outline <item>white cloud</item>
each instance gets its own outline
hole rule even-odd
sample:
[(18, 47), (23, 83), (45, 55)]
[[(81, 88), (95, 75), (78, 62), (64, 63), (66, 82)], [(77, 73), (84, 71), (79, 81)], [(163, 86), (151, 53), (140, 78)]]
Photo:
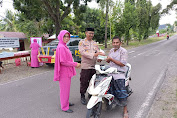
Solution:
[[(176, 20), (176, 12), (173, 10), (172, 10), (168, 13), (170, 14), (168, 14), (161, 16), (161, 18), (159, 22), (160, 25), (169, 23), (169, 24), (173, 25)], [(159, 2), (162, 6), (162, 9), (165, 9), (167, 6), (168, 5), (170, 4), (172, 0), (151, 0), (153, 5), (154, 6), (158, 4)]]
[(12, 10), (10, 11), (15, 12), (14, 8), (13, 7), (13, 0), (3, 0), (2, 8), (1, 6), (0, 9), (0, 19), (3, 19), (1, 18), (6, 16), (5, 15), (6, 10)]

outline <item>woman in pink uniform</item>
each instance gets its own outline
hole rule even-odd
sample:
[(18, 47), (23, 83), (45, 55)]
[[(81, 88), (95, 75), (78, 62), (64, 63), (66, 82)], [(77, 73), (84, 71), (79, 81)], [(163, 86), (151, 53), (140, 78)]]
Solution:
[(31, 51), (31, 65), (32, 69), (34, 67), (39, 67), (38, 57), (37, 59), (38, 52), (40, 45), (38, 44), (36, 39), (34, 39), (34, 42), (30, 45)]
[(60, 32), (58, 36), (59, 42), (59, 43), (56, 50), (55, 60), (54, 77), (54, 81), (59, 81), (60, 91), (60, 99), (61, 107), (62, 111), (69, 113), (70, 113), (74, 112), (70, 109), (69, 110), (69, 106), (73, 106), (75, 104), (69, 103), (70, 87), (71, 83), (71, 79), (76, 73), (75, 67), (79, 68), (80, 67), (80, 63), (74, 62), (73, 61), (72, 55), (69, 49), (66, 45), (66, 44), (70, 39), (70, 34), (67, 30), (63, 30), (61, 31)]

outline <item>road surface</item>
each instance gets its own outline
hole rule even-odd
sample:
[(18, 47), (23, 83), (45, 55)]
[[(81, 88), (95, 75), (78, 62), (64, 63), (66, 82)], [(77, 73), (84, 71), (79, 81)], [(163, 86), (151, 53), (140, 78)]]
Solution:
[[(70, 101), (76, 105), (70, 107), (75, 113), (69, 114), (61, 111), (60, 107), (59, 96), (59, 83), (53, 81), (53, 70), (42, 73), (20, 80), (3, 84), (0, 84), (0, 118), (85, 118), (87, 110), (85, 106), (80, 103), (79, 85), (80, 69), (77, 69), (77, 76), (73, 77), (71, 87)], [(128, 103), (129, 117), (132, 118), (145, 118), (150, 108), (155, 95), (163, 81), (165, 76), (165, 73), (168, 68), (168, 64), (171, 57), (177, 49), (177, 34), (168, 40), (164, 40), (151, 44), (135, 48), (128, 50), (129, 54), (129, 62), (132, 66), (132, 74), (131, 72), (132, 80), (130, 85), (134, 92), (128, 99)], [(123, 108), (117, 107), (110, 111), (102, 111), (101, 118), (119, 118), (123, 117)]]

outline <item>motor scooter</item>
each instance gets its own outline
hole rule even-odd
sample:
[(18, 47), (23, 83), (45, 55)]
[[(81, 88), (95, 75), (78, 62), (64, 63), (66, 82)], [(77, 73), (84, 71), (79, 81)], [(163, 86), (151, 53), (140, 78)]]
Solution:
[(87, 90), (87, 91), (91, 96), (91, 97), (88, 102), (87, 107), (88, 110), (87, 111), (86, 118), (92, 118), (90, 117), (96, 118), (100, 118), (102, 107), (102, 105), (107, 104), (109, 108), (112, 107), (112, 103), (116, 104), (114, 105), (119, 105), (119, 103), (116, 99), (113, 94), (111, 94), (107, 91), (109, 91), (111, 81), (113, 78), (110, 74), (114, 73), (118, 74), (120, 73), (124, 73), (126, 78), (125, 79), (125, 84), (127, 91), (128, 95), (130, 96), (132, 93), (132, 91), (129, 86), (129, 80), (131, 80), (130, 74), (131, 72), (131, 66), (128, 62), (125, 66), (126, 66), (127, 70), (126, 72), (122, 72), (118, 70), (119, 69), (112, 67), (107, 66), (109, 65), (95, 65), (96, 74), (93, 75), (90, 81), (89, 86)]

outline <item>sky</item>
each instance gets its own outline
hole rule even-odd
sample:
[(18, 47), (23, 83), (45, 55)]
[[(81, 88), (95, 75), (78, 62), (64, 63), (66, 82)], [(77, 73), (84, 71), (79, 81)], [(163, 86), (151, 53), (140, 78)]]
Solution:
[[(10, 10), (14, 12), (15, 12), (15, 11), (12, 4), (13, 4), (13, 0), (3, 0), (2, 8), (0, 5), (0, 19), (2, 19), (2, 17), (5, 17), (5, 12), (6, 10)], [(174, 22), (175, 21), (177, 20), (176, 17), (175, 11), (170, 11), (170, 14), (162, 16), (159, 22), (160, 25), (168, 23), (172, 25)], [(153, 5), (154, 6), (158, 4), (160, 2), (162, 6), (162, 9), (166, 8), (166, 6), (170, 4), (171, 0), (151, 0)], [(98, 4), (93, 0), (92, 1), (94, 2), (88, 3), (88, 6), (91, 8), (98, 8)], [(117, 0), (112, 0), (115, 1)], [(123, 1), (125, 0), (121, 0)]]

